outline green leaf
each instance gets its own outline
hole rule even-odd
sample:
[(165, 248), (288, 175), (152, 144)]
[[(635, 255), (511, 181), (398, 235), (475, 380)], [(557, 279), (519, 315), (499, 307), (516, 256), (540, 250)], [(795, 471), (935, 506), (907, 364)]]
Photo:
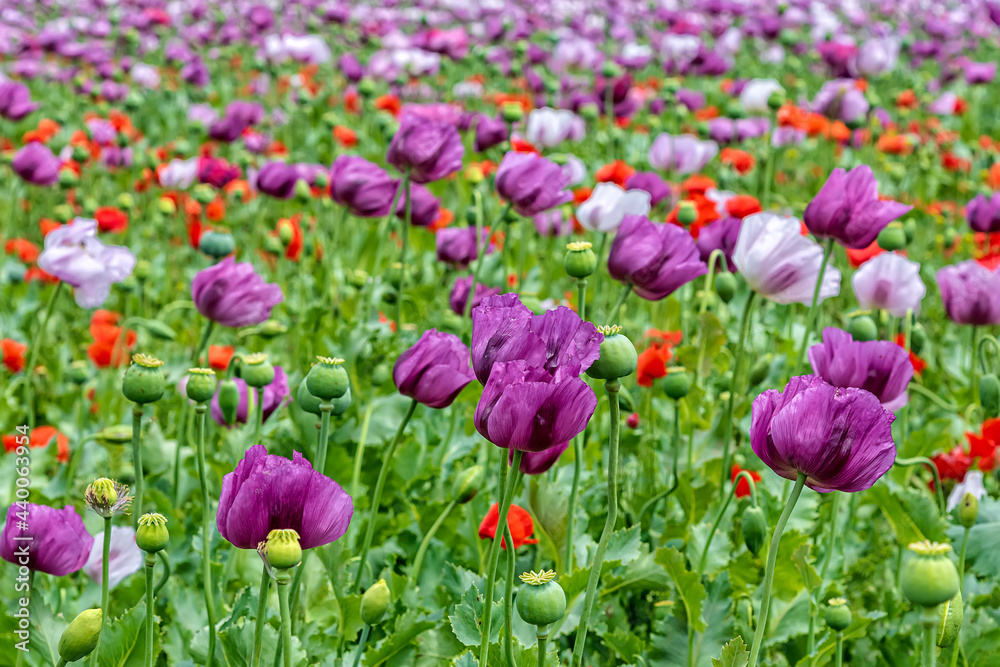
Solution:
[[(822, 667), (833, 659), (836, 646), (836, 636), (828, 631), (825, 636), (820, 637), (814, 653), (810, 656), (805, 656), (796, 663), (796, 667)], [(843, 633), (844, 642), (862, 638), (868, 634), (870, 624), (886, 616), (885, 612), (877, 611), (863, 612), (854, 616), (850, 625)]]
[(643, 641), (631, 632), (622, 627), (618, 627), (612, 632), (604, 635), (602, 639), (606, 646), (616, 653), (626, 662), (632, 662), (634, 658), (642, 652), (644, 647)]
[[(57, 616), (43, 603), (41, 595), (31, 595), (28, 611), (30, 620), (33, 627), (30, 636), (30, 647), (31, 653), (39, 655), (45, 660), (45, 664), (55, 665), (59, 662), (58, 643), (68, 623), (62, 616)], [(11, 633), (12, 642), (17, 642), (21, 640)]]
[(719, 659), (712, 658), (712, 663), (713, 667), (747, 667), (749, 660), (749, 653), (748, 648), (741, 636), (737, 636), (725, 645)]
[(603, 579), (603, 584), (600, 594), (601, 598), (621, 591), (644, 590), (661, 590), (667, 587), (670, 580), (662, 565), (656, 562), (653, 554), (648, 552), (644, 545), (641, 556), (623, 567), (605, 575)]
[(920, 526), (909, 514), (898, 497), (891, 492), (888, 483), (877, 483), (865, 494), (881, 509), (896, 535), (897, 540), (901, 545), (924, 540), (929, 538), (921, 530)]
[[(142, 602), (118, 619), (109, 619), (103, 629), (98, 651), (98, 667), (124, 667), (128, 666), (139, 667), (143, 664), (145, 652), (145, 602)], [(154, 638), (154, 654), (158, 653), (159, 632)], [(154, 618), (154, 627), (158, 627), (158, 619)]]
[(402, 615), (398, 617), (392, 633), (387, 636), (379, 646), (368, 651), (365, 655), (365, 667), (377, 667), (385, 663), (407, 647), (423, 632), (434, 627), (435, 623), (421, 619), (422, 613), (416, 610), (409, 610)]
[(680, 551), (672, 548), (661, 548), (657, 550), (655, 558), (656, 562), (662, 565), (677, 587), (678, 596), (684, 603), (684, 609), (688, 624), (698, 631), (704, 631), (706, 626), (701, 617), (702, 606), (706, 598), (706, 592), (700, 580), (699, 575), (688, 570), (686, 564), (684, 556)]
[(467, 651), (452, 662), (453, 667), (478, 667), (479, 663), (472, 651)]
[(822, 580), (813, 565), (810, 557), (811, 553), (811, 545), (807, 542), (803, 542), (796, 547), (792, 554), (791, 559), (800, 575), (806, 589), (811, 592), (817, 588), (822, 584)]
[[(460, 642), (467, 646), (480, 646), (482, 638), (482, 628), (481, 621), (485, 607), (484, 601), (474, 583), (463, 595), (461, 601), (455, 605), (453, 613), (449, 617), (453, 631)], [(490, 643), (497, 641), (499, 637), (499, 632), (504, 623), (503, 604), (502, 600), (493, 603), (493, 610), (490, 637)]]
[(640, 525), (636, 524), (630, 528), (616, 531), (610, 536), (605, 556), (605, 564), (617, 564), (625, 565), (639, 558), (641, 551)]
[(786, 601), (798, 596), (805, 586), (799, 566), (793, 559), (793, 554), (810, 541), (807, 534), (786, 530), (779, 544), (772, 590), (773, 596)]

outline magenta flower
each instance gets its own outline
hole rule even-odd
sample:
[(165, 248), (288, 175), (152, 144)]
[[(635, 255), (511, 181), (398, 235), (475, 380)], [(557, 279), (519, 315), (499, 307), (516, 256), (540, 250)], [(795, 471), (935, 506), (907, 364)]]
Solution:
[(938, 271), (936, 279), (947, 316), (954, 322), (959, 324), (986, 325), (1000, 324), (1000, 272), (991, 271), (974, 260), (969, 260), (958, 264), (944, 267)]
[(884, 310), (896, 317), (904, 318), (909, 310), (919, 315), (921, 302), (926, 292), (926, 288), (920, 276), (920, 264), (896, 253), (886, 252), (878, 255), (864, 263), (852, 276), (852, 285), (859, 304), (862, 308)]
[(268, 319), (274, 306), (283, 301), (283, 294), (280, 286), (265, 282), (250, 263), (237, 263), (230, 255), (220, 262), (197, 273), (192, 282), (192, 299), (200, 313), (217, 324), (234, 328), (256, 325)]
[[(473, 275), (457, 278), (449, 297), (449, 306), (454, 313), (463, 316), (468, 312), (467, 307), (469, 297), (469, 293), (472, 286)], [(472, 301), (471, 307), (473, 312), (479, 306), (484, 298), (500, 294), (500, 288), (493, 288), (482, 283), (476, 282), (475, 291)]]
[(440, 201), (425, 187), (417, 183), (409, 183), (409, 192), (400, 194), (395, 213), (398, 219), (405, 221), (406, 217), (406, 203), (408, 198), (412, 198), (410, 217), (410, 224), (419, 227), (427, 227), (436, 221), (440, 214)]
[(103, 304), (110, 294), (110, 284), (124, 281), (131, 273), (137, 261), (130, 250), (123, 246), (106, 245), (97, 238), (98, 223), (94, 220), (76, 218), (70, 223), (53, 230), (45, 237), (44, 248), (38, 259), (39, 268), (74, 287), (74, 297), (79, 307), (94, 308)]
[(833, 238), (846, 248), (859, 249), (868, 247), (889, 223), (910, 211), (914, 207), (897, 202), (880, 200), (878, 196), (878, 185), (869, 166), (861, 165), (847, 172), (841, 168), (834, 169), (821, 189), (805, 209), (803, 220), (810, 231), (819, 238)]
[[(466, 268), (478, 255), (476, 239), (476, 229), (473, 225), (465, 227), (447, 227), (439, 229), (435, 234), (436, 254), (438, 260), (459, 268)], [(485, 229), (481, 238), (485, 240), (489, 235)]]
[(234, 471), (224, 476), (217, 514), (217, 528), (224, 539), (241, 549), (256, 549), (272, 529), (293, 529), (299, 534), (301, 548), (308, 549), (324, 545), (339, 539), (348, 529), (354, 510), (352, 499), (334, 480), (315, 470), (299, 452), (293, 452), (293, 459), (268, 454), (264, 445), (251, 446)]
[(409, 173), (412, 181), (418, 183), (425, 183), (439, 180), (461, 169), (464, 149), (456, 128), (452, 125), (411, 115), (405, 115), (398, 130), (391, 140), (386, 157), (387, 161), (403, 173)]
[(713, 251), (718, 249), (724, 254), (728, 270), (734, 273), (737, 269), (733, 260), (733, 256), (739, 236), (742, 222), (740, 218), (729, 216), (712, 222), (700, 230), (696, 244), (702, 261), (707, 263)]
[[(136, 537), (135, 532), (131, 527), (121, 526), (112, 526), (111, 531), (109, 567), (109, 588), (113, 589), (126, 578), (139, 571), (143, 565), (143, 553), (136, 544)], [(84, 572), (99, 585), (102, 581), (103, 553), (103, 539), (104, 535), (103, 531), (95, 536), (89, 556), (83, 568)]]
[(570, 182), (560, 166), (541, 156), (535, 154), (510, 151), (504, 157), (496, 173), (495, 186), (500, 197), (508, 202), (516, 212), (525, 217), (530, 217), (573, 200), (573, 194), (566, 188)]
[(694, 240), (684, 228), (670, 223), (655, 223), (643, 216), (626, 216), (613, 241), (609, 254), (608, 267), (611, 277), (625, 284), (631, 285), (635, 293), (642, 298), (653, 301), (664, 299), (685, 284), (708, 272), (707, 266), (701, 259)]
[[(568, 447), (570, 443), (568, 441), (563, 443), (538, 452), (524, 452), (519, 468), (522, 473), (530, 475), (539, 475), (548, 471), (558, 460), (561, 455)], [(508, 457), (513, 458), (513, 451), (511, 451)]]
[(18, 121), (37, 109), (39, 105), (31, 101), (29, 89), (23, 84), (10, 81), (0, 82), (0, 116), (12, 121)]
[(973, 231), (983, 233), (991, 233), (1000, 232), (1000, 193), (994, 193), (988, 198), (981, 194), (973, 198), (966, 206), (966, 215), (969, 226)]
[(282, 199), (289, 199), (293, 196), (296, 183), (299, 177), (299, 171), (296, 166), (282, 162), (277, 161), (265, 163), (256, 174), (256, 190), (275, 198)]
[(792, 377), (782, 393), (772, 389), (761, 394), (753, 401), (750, 437), (753, 451), (779, 476), (793, 480), (801, 473), (806, 475), (806, 485), (819, 492), (839, 491), (854, 492), (869, 489), (895, 462), (896, 450), (890, 427), (895, 416), (883, 407), (876, 396), (862, 389), (834, 387), (815, 375)]
[[(44, 505), (27, 503), (24, 509), (15, 503), (9, 507), (0, 539), (0, 557), (16, 565), (25, 565), (31, 570), (59, 576), (64, 576), (81, 569), (87, 561), (94, 539), (87, 531), (81, 518), (72, 506), (67, 506), (60, 510)], [(26, 518), (17, 516), (23, 512), (27, 512)]]
[(198, 179), (200, 183), (208, 184), (220, 189), (240, 177), (240, 169), (235, 165), (230, 164), (221, 159), (208, 157), (203, 157), (198, 159)]
[(479, 114), (475, 127), (475, 136), (473, 145), (473, 149), (477, 152), (483, 152), (508, 140), (508, 127), (506, 122), (501, 119), (488, 116), (484, 114)]
[[(244, 380), (240, 378), (232, 378), (238, 387), (240, 397), (234, 423), (228, 423), (219, 404), (219, 394), (217, 390), (211, 401), (211, 416), (220, 425), (228, 428), (247, 423), (250, 415), (254, 413), (256, 405), (256, 391), (250, 391)], [(271, 383), (263, 387), (262, 408), (262, 415), (264, 422), (284, 404), (290, 400), (287, 375), (281, 366), (274, 366), (275, 376)]]
[(432, 408), (444, 408), (449, 406), (459, 394), (475, 377), (470, 367), (468, 347), (455, 335), (431, 329), (424, 332), (416, 343), (400, 355), (393, 367), (393, 380), (400, 394)]
[(389, 214), (392, 202), (399, 185), (399, 181), (391, 178), (387, 172), (377, 165), (357, 156), (339, 155), (330, 168), (330, 190), (331, 198), (340, 205), (348, 207), (353, 215), (361, 217), (383, 217)]
[(11, 165), (14, 172), (27, 183), (40, 186), (50, 186), (57, 182), (61, 162), (46, 145), (33, 140), (16, 152), (12, 158)]
[(823, 330), (823, 343), (812, 346), (808, 352), (810, 362), (815, 373), (828, 383), (838, 387), (854, 387), (866, 390), (875, 395), (887, 410), (894, 411), (904, 406), (908, 399), (906, 391), (914, 372), (908, 353), (904, 348), (891, 341), (854, 341), (851, 334), (838, 328), (828, 327)]

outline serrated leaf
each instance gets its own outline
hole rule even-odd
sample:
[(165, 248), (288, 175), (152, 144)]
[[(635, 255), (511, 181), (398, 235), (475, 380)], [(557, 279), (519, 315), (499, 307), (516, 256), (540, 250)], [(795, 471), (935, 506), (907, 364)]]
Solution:
[(605, 555), (605, 564), (618, 564), (625, 565), (639, 558), (641, 551), (640, 525), (636, 524), (630, 528), (616, 531), (610, 537)]
[[(55, 665), (59, 662), (58, 643), (63, 632), (69, 623), (60, 616), (56, 616), (44, 603), (41, 595), (31, 595), (28, 610), (30, 622), (33, 627), (29, 638), (31, 652), (41, 656), (48, 664)], [(21, 640), (12, 635), (14, 643)]]
[(803, 542), (796, 547), (792, 554), (791, 559), (800, 575), (802, 579), (803, 584), (808, 591), (813, 591), (822, 584), (822, 580), (812, 563), (811, 558), (811, 545), (807, 542)]
[(604, 583), (600, 593), (601, 598), (622, 591), (639, 590), (661, 590), (669, 585), (670, 579), (662, 565), (656, 562), (653, 554), (648, 552), (644, 546), (640, 557), (624, 567), (606, 575), (603, 579)]
[(397, 618), (393, 631), (381, 643), (378, 647), (372, 649), (365, 653), (365, 666), (370, 667), (377, 667), (385, 663), (411, 644), (421, 633), (435, 626), (435, 623), (422, 619), (422, 613), (416, 610), (409, 610)]
[(602, 639), (606, 646), (616, 653), (626, 662), (631, 662), (635, 657), (641, 653), (644, 647), (643, 641), (638, 637), (623, 627), (617, 627), (613, 632), (603, 635)]
[(457, 658), (452, 662), (453, 667), (478, 667), (479, 663), (472, 651), (468, 651)]
[[(141, 602), (118, 619), (109, 619), (103, 628), (98, 651), (98, 667), (125, 667), (129, 665), (137, 667), (143, 664), (145, 652), (145, 603)], [(158, 653), (158, 631), (154, 637), (154, 654)], [(154, 618), (154, 627), (158, 629), (158, 621)]]
[(703, 631), (706, 626), (701, 617), (702, 606), (706, 598), (706, 592), (697, 574), (688, 570), (686, 564), (684, 556), (680, 551), (672, 548), (661, 548), (657, 550), (655, 558), (656, 562), (662, 565), (677, 587), (678, 596), (684, 603), (684, 610), (688, 624), (698, 631)]
[[(836, 646), (836, 636), (832, 633), (827, 632), (825, 636), (820, 636), (815, 650), (812, 655), (803, 657), (796, 663), (796, 667), (822, 667), (832, 660)], [(857, 639), (867, 635), (870, 624), (886, 616), (886, 612), (876, 611), (862, 612), (854, 616), (849, 627), (843, 631), (843, 641), (849, 641)]]
[[(449, 617), (452, 629), (459, 641), (466, 646), (480, 646), (482, 638), (482, 617), (485, 606), (484, 601), (474, 583), (463, 595), (461, 601), (455, 605), (453, 612)], [(493, 603), (493, 609), (490, 633), (490, 643), (498, 641), (500, 629), (504, 624), (504, 613), (502, 599)]]
[(712, 663), (713, 667), (747, 667), (749, 660), (749, 653), (748, 648), (741, 636), (737, 636), (726, 644), (719, 659), (712, 658)]
[(871, 487), (866, 495), (875, 502), (882, 511), (892, 528), (899, 543), (904, 545), (928, 539), (921, 530), (919, 526), (907, 512), (899, 498), (891, 492), (888, 483), (878, 483)]

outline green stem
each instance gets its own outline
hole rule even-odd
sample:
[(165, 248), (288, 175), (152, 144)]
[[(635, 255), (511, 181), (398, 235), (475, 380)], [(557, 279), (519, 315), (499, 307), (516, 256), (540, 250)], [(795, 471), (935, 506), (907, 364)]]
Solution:
[(371, 625), (365, 624), (363, 628), (353, 663), (353, 667), (358, 667), (360, 663), (366, 643), (370, 633)]
[(410, 579), (414, 582), (419, 582), (419, 576), (425, 556), (431, 540), (437, 531), (456, 506), (457, 502), (454, 498), (445, 507), (431, 526), (425, 535), (418, 549), (410, 575)]
[[(514, 495), (516, 481), (519, 476), (515, 473), (519, 470), (523, 452), (515, 449), (509, 468), (512, 472), (508, 474), (499, 505), (497, 530), (494, 535), (489, 555), (488, 568), (483, 600), (485, 605), (482, 627), (482, 633), (479, 664), (484, 667), (488, 666), (488, 653), (492, 619), (493, 597), (502, 536), (500, 526), (506, 526), (509, 508)], [(506, 472), (508, 465), (506, 450), (501, 450), (502, 456), (500, 461), (501, 469)]]
[(958, 571), (961, 584), (961, 591), (963, 595), (963, 601), (964, 599), (964, 584), (965, 566), (967, 545), (970, 533), (971, 527), (965, 527), (962, 543), (960, 549)]
[(921, 620), (923, 627), (923, 640), (922, 667), (936, 667), (936, 657), (935, 632), (938, 622), (937, 606), (932, 608), (924, 608), (921, 613)]
[[(825, 583), (836, 545), (839, 506), (842, 493), (835, 491), (832, 493), (830, 523), (830, 527), (827, 546), (820, 572), (820, 585), (816, 593), (821, 594)], [(810, 612), (807, 639), (807, 654), (811, 655), (814, 651), (815, 645), (815, 624), (818, 607), (815, 600), (815, 596), (810, 595)]]
[[(505, 626), (504, 649), (508, 667), (516, 667), (513, 645), (513, 584), (516, 562), (516, 550), (509, 526), (505, 523), (503, 527), (504, 541), (507, 553), (507, 568), (504, 594)], [(511, 475), (516, 478), (518, 475), (518, 471), (512, 471)]]
[(278, 585), (278, 590), (281, 619), (282, 652), (284, 667), (292, 667), (291, 617), (290, 613), (288, 584), (290, 580), (290, 575), (287, 570), (276, 572), (276, 581)]
[(930, 458), (917, 456), (919, 457), (903, 458), (896, 459), (895, 464), (901, 466), (925, 465), (931, 473), (934, 480), (936, 493), (940, 514), (942, 517), (946, 515), (946, 505), (939, 473), (936, 466)]
[(585, 644), (589, 622), (603, 565), (604, 558), (608, 542), (614, 529), (618, 513), (618, 497), (617, 480), (618, 472), (620, 415), (619, 398), (620, 382), (616, 380), (607, 380), (604, 385), (609, 398), (610, 418), (608, 481), (608, 512), (604, 528), (594, 556), (582, 611), (573, 649), (573, 666), (580, 667), (583, 662)]
[(60, 281), (50, 293), (41, 322), (30, 344), (24, 379), (25, 387), (25, 408), (27, 412), (27, 420), (29, 429), (33, 429), (36, 423), (35, 416), (33, 390), (33, 380), (34, 370), (46, 328), (54, 308), (57, 298), (63, 287), (64, 283)]
[[(403, 191), (403, 187), (399, 187), (396, 191), (390, 208), (388, 213), (379, 223), (375, 257), (371, 273), (372, 277), (373, 295), (374, 297), (374, 281), (378, 273), (384, 248), (388, 246), (387, 234), (390, 221), (395, 215), (395, 211)], [(374, 313), (376, 304), (373, 298), (370, 306), (369, 320)], [(358, 307), (358, 313), (362, 312), (362, 308)], [(362, 302), (359, 297), (359, 304)]]
[(843, 633), (838, 631), (836, 635), (835, 658), (835, 667), (842, 667), (843, 663)]
[(211, 667), (214, 662), (214, 653), (216, 641), (216, 626), (214, 604), (214, 593), (211, 583), (211, 521), (212, 517), (207, 475), (207, 468), (205, 454), (205, 437), (207, 404), (202, 403), (195, 405), (195, 411), (197, 418), (197, 431), (196, 440), (198, 468), (202, 499), (202, 568), (205, 603), (209, 626), (209, 650), (206, 663), (207, 667)]
[(269, 573), (267, 564), (265, 562), (262, 566), (262, 573), (258, 596), (257, 616), (255, 621), (254, 642), (251, 659), (251, 667), (258, 667), (261, 658), (264, 618), (266, 614), (267, 595), (271, 577)]
[[(481, 274), (485, 261), (486, 249), (488, 246), (488, 240), (480, 245), (480, 239), (478, 235), (476, 241), (478, 250), (476, 266), (464, 309), (466, 319), (471, 315), (471, 311), (474, 300), (475, 288), (481, 281)], [(491, 228), (491, 232), (502, 224), (511, 208), (511, 204), (507, 203), (500, 212), (494, 224)], [(481, 236), (481, 232), (477, 229), (477, 233)], [(507, 242), (506, 238), (504, 245), (506, 248)]]
[(815, 327), (820, 294), (827, 267), (830, 261), (835, 241), (832, 237), (825, 241), (823, 258), (821, 262), (811, 304), (807, 316), (806, 328), (798, 351), (795, 364), (791, 368), (792, 375), (797, 374), (803, 362), (810, 338)]
[(726, 479), (729, 474), (730, 447), (732, 435), (733, 421), (733, 414), (736, 395), (742, 391), (740, 382), (741, 378), (739, 371), (743, 356), (750, 325), (756, 293), (751, 290), (741, 316), (739, 337), (734, 357), (732, 378), (726, 410), (724, 414), (723, 447), (723, 456), (720, 483), (720, 492), (724, 488)]
[(412, 200), (410, 188), (410, 175), (409, 170), (404, 175), (402, 189), (404, 190), (406, 198), (405, 205), (405, 217), (402, 228), (401, 233), (402, 244), (400, 258), (400, 281), (395, 310), (395, 315), (396, 335), (401, 334), (402, 316), (403, 304), (405, 293), (406, 273), (406, 258), (408, 242), (409, 230), (411, 222), (411, 208)]
[(360, 552), (358, 569), (354, 584), (355, 589), (360, 592), (364, 567), (373, 537), (375, 522), (385, 482), (388, 476), (389, 469), (394, 459), (394, 454), (406, 426), (413, 414), (418, 404), (416, 400), (413, 400), (396, 433), (388, 449), (384, 454), (382, 464), (370, 506), (364, 542)]
[(972, 325), (970, 335), (970, 362), (969, 369), (970, 387), (972, 399), (971, 403), (978, 403), (978, 388), (976, 358), (977, 344), (978, 326)]
[(98, 663), (98, 656), (100, 652), (101, 640), (105, 636), (108, 623), (109, 593), (109, 574), (110, 554), (111, 532), (111, 517), (105, 517), (104, 522), (104, 531), (102, 557), (102, 631), (98, 639), (98, 643), (91, 655), (91, 667), (95, 667)]
[(526, 254), (526, 249), (528, 232), (526, 231), (527, 227), (523, 219), (518, 226), (518, 268), (516, 284), (517, 293), (521, 292)]
[(955, 413), (960, 413), (960, 407), (954, 404), (945, 401), (922, 385), (912, 381), (907, 388), (913, 390), (930, 400), (943, 409)]
[(360, 494), (360, 477), (365, 449), (372, 415), (376, 404), (372, 401), (366, 410), (362, 419), (360, 436), (356, 455), (351, 487), (353, 496), (357, 498)]
[(163, 571), (154, 589), (154, 596), (158, 594), (168, 581), (171, 572), (170, 561), (166, 551), (162, 551), (160, 554), (159, 559), (163, 566)]
[(264, 391), (262, 387), (255, 388), (256, 399), (256, 403), (254, 421), (254, 427), (253, 438), (251, 444), (257, 444), (261, 442), (260, 437), (260, 433), (262, 428), (263, 418), (263, 397)]
[[(571, 572), (573, 568), (574, 555), (573, 548), (575, 510), (577, 501), (579, 486), (582, 470), (584, 451), (584, 435), (582, 432), (573, 438), (574, 456), (574, 464), (572, 484), (568, 502), (567, 513), (565, 556), (565, 572)], [(586, 320), (586, 308), (587, 282), (585, 278), (577, 279), (578, 305), (578, 314), (582, 320)]]
[(173, 481), (174, 507), (180, 506), (180, 475), (182, 463), (182, 451), (187, 441), (189, 418), (190, 414), (189, 409), (189, 401), (185, 400), (182, 403), (178, 424), (178, 430), (173, 469)]
[(146, 609), (146, 650), (144, 663), (146, 667), (152, 667), (154, 661), (153, 650), (154, 643), (153, 640), (153, 628), (154, 600), (153, 573), (156, 560), (156, 554), (147, 552), (145, 556)]
[(755, 507), (757, 504), (757, 493), (755, 483), (749, 471), (741, 470), (733, 481), (731, 492), (726, 494), (723, 504), (714, 520), (698, 561), (698, 566), (696, 571), (699, 575), (703, 575), (708, 553), (710, 549), (711, 544), (728, 507), (735, 495), (736, 489), (741, 478), (746, 480), (750, 486), (752, 503)]
[(762, 598), (749, 659), (748, 667), (756, 667), (767, 625), (770, 599), (778, 548), (783, 530), (800, 495), (806, 480), (805, 473), (799, 473), (796, 479), (795, 484), (772, 534), (766, 567)]
[[(196, 350), (195, 359), (195, 364), (201, 364), (200, 359), (208, 345), (212, 333), (214, 329), (215, 324), (212, 320), (208, 320)], [(206, 359), (206, 367), (209, 365)]]
[(538, 667), (545, 667), (546, 659), (546, 647), (549, 634), (548, 633), (548, 626), (536, 626), (536, 635), (538, 647), (538, 656), (537, 661)]
[(141, 454), (141, 427), (143, 412), (143, 405), (135, 403), (132, 410), (132, 426), (131, 441), (133, 464), (135, 471), (135, 487), (132, 513), (133, 517), (133, 529), (136, 530), (138, 526), (138, 520), (142, 512), (144, 476)]
[(607, 322), (610, 323), (614, 323), (619, 321), (620, 312), (624, 304), (632, 290), (631, 284), (626, 284), (620, 295), (618, 300), (610, 312), (610, 316)]

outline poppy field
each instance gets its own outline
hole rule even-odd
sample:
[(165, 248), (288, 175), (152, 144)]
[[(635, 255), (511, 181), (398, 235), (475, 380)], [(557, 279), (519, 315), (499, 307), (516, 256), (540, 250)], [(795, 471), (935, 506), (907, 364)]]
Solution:
[(120, 667), (475, 667), (988, 667), (1000, 664), (1000, 126), (996, 113), (1000, 4), (992, 0), (804, 0), (328, 1), (75, 0), (0, 4), (0, 511), (0, 665)]

